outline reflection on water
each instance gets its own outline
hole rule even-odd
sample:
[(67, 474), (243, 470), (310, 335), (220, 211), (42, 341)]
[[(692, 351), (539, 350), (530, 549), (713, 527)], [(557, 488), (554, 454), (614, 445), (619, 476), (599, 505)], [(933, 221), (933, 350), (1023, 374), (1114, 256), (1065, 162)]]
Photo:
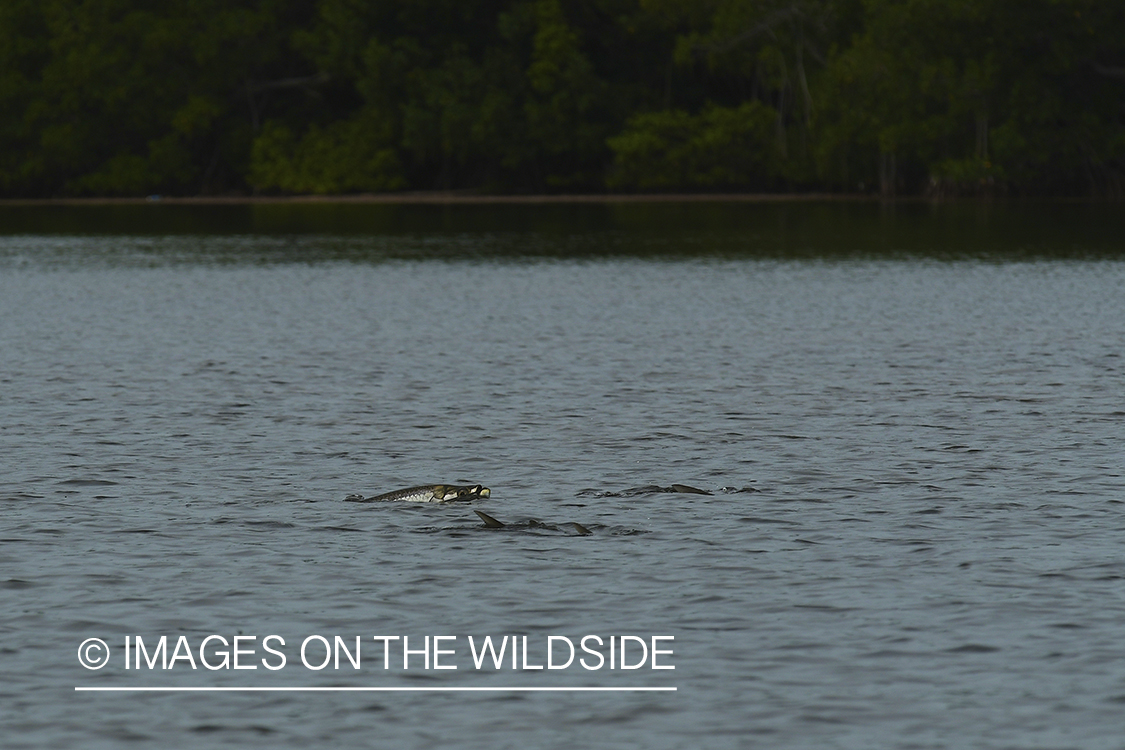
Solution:
[[(857, 201), (831, 202), (752, 202), (516, 204), (464, 205), (321, 203), (51, 205), (0, 205), (0, 235), (101, 235), (145, 237), (216, 235), (272, 236), (275, 241), (249, 252), (253, 260), (276, 261), (397, 257), (539, 257), (620, 256), (655, 257), (713, 256), (730, 257), (878, 257), (981, 258), (1117, 257), (1124, 251), (1125, 213), (1118, 204), (1046, 202), (1008, 203), (881, 204)], [(309, 236), (347, 238), (383, 237), (385, 242), (305, 242)], [(222, 260), (238, 249), (215, 250), (207, 244), (191, 243), (198, 253), (218, 252)]]

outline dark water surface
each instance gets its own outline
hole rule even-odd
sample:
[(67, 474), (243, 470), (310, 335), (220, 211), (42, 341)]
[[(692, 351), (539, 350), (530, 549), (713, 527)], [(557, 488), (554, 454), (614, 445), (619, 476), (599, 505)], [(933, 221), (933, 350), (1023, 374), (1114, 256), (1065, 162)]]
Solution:
[[(0, 733), (5, 747), (426, 747), (1125, 748), (1125, 234), (1115, 206), (898, 206), (808, 204), (755, 206), (387, 207), (70, 208), (0, 210), (0, 689)], [(670, 670), (474, 668), (466, 636), (528, 636), (530, 664), (542, 663), (548, 636), (672, 636)], [(185, 639), (194, 650), (208, 635), (249, 636), (256, 670), (124, 667), (125, 637)], [(90, 687), (673, 687), (676, 692), (75, 692)], [(352, 504), (342, 498), (435, 481), (486, 483), (493, 495), (471, 506)], [(382, 663), (382, 636), (453, 636), (447, 670)], [(306, 635), (362, 637), (362, 667), (304, 668), (299, 647)], [(114, 653), (105, 669), (85, 670), (75, 658), (80, 642), (101, 637)], [(286, 667), (265, 669), (262, 638), (285, 637)], [(710, 490), (710, 495), (627, 490), (676, 482)], [(486, 529), (472, 507), (509, 524)]]

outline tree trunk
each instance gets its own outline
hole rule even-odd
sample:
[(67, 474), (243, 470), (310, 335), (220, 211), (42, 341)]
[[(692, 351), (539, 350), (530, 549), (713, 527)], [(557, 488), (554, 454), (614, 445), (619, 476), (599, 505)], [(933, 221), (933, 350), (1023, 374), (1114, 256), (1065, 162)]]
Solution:
[(883, 198), (890, 198), (894, 197), (896, 190), (896, 160), (894, 152), (880, 152), (879, 159), (879, 167), (880, 193)]
[(988, 150), (988, 115), (979, 112), (976, 119), (976, 155), (978, 159), (985, 162), (989, 161)]

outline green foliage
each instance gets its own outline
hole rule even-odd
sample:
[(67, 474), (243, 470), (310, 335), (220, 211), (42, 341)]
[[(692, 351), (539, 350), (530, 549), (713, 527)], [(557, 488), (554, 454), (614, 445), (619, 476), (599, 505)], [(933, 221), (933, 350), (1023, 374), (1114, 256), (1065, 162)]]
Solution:
[(1125, 194), (1125, 4), (1093, 0), (6, 0), (0, 4), (0, 196), (191, 194), (258, 191), (332, 194), (357, 191), (466, 188), (492, 191), (738, 189), (823, 189), (945, 194), (996, 192)]
[(28, 122), (37, 98), (39, 73), (51, 56), (45, 18), (40, 0), (7, 0), (0, 4), (0, 114), (0, 192), (11, 193), (17, 191), (31, 180), (38, 169), (38, 157), (28, 158), (27, 153), (33, 143), (33, 131)]
[(331, 194), (355, 191), (383, 191), (399, 189), (405, 186), (396, 152), (391, 145), (390, 130), (387, 122), (372, 111), (365, 111), (355, 118), (331, 123), (324, 127), (313, 125), (299, 140), (286, 125), (272, 121), (267, 122), (253, 142), (249, 178), (250, 185), (259, 190), (277, 190), (293, 193)]
[(635, 188), (643, 190), (686, 188), (767, 188), (777, 176), (778, 150), (775, 129), (778, 113), (760, 102), (748, 102), (732, 109), (709, 105), (698, 116), (679, 110), (645, 113), (632, 117), (621, 134), (608, 140), (616, 156), (615, 167), (607, 181), (611, 188)]
[(279, 13), (280, 0), (170, 0), (161, 3), (138, 0), (39, 0), (35, 3), (5, 4), (3, 12), (15, 16), (15, 24), (0, 23), (0, 45), (6, 81), (0, 98), (21, 104), (0, 118), (0, 151), (8, 155), (0, 165), (0, 185), (8, 194), (135, 194), (155, 191), (192, 192), (220, 186), (234, 176), (224, 172), (237, 165), (218, 163), (222, 154), (248, 150), (245, 122), (253, 80), (285, 68), (278, 26), (293, 20)]
[(575, 159), (581, 165), (601, 155), (607, 133), (605, 122), (595, 116), (606, 89), (582, 50), (578, 33), (568, 24), (558, 0), (540, 0), (535, 6), (536, 26), (532, 42), (531, 58), (526, 69), (528, 93), (523, 107), (528, 139), (533, 152), (552, 162), (552, 173), (546, 176), (546, 184), (557, 187), (590, 181), (592, 176), (567, 168), (567, 163)]
[[(823, 76), (824, 108), (818, 113), (816, 138), (821, 174), (832, 181), (881, 180), (887, 193), (901, 187), (939, 186), (939, 192), (969, 192), (1007, 187), (1028, 190), (1060, 188), (1073, 192), (1085, 179), (1087, 189), (1100, 190), (1093, 177), (1101, 175), (1101, 190), (1122, 179), (1125, 153), (1121, 149), (1125, 76), (1099, 75), (1099, 70), (1113, 71), (1099, 60), (1125, 60), (1125, 7), (1088, 0), (866, 0), (864, 32), (832, 55)], [(880, 154), (897, 156), (899, 174), (874, 174)]]

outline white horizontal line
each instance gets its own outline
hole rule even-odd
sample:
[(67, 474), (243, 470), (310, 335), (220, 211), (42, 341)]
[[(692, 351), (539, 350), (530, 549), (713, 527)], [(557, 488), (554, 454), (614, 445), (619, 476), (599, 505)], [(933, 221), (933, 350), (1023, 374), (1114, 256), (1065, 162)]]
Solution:
[(274, 687), (255, 686), (243, 687), (76, 687), (74, 691), (105, 692), (672, 692), (677, 691), (677, 687), (530, 687), (526, 686), (496, 687), (323, 687), (280, 686)]

